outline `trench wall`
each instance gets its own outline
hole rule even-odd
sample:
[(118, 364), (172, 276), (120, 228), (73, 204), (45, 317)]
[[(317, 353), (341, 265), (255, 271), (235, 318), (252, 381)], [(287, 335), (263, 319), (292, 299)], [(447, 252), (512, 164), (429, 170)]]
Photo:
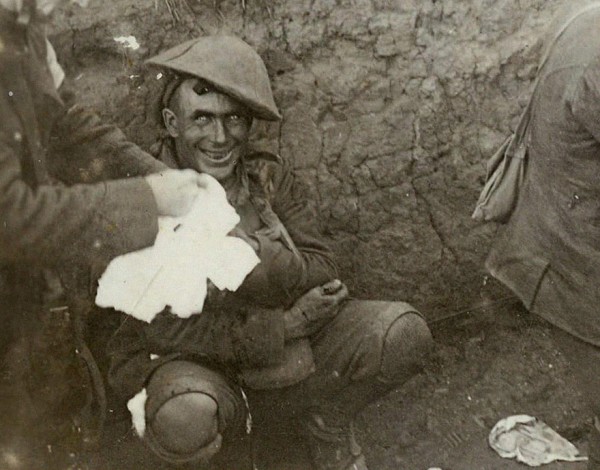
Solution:
[[(492, 302), (507, 292), (488, 284), (482, 264), (496, 226), (473, 223), (469, 216), (483, 181), (486, 159), (509, 132), (527, 100), (540, 51), (539, 40), (561, 0), (186, 0), (92, 0), (92, 6), (83, 11), (75, 6), (58, 12), (52, 38), (59, 55), (82, 100), (122, 127), (130, 138), (146, 148), (156, 139), (156, 71), (145, 70), (142, 60), (164, 49), (201, 34), (234, 33), (255, 47), (264, 58), (272, 80), (275, 98), (284, 118), (280, 124), (258, 124), (253, 135), (257, 145), (291, 159), (318, 201), (322, 229), (338, 255), (343, 277), (357, 297), (409, 300), (433, 318)], [(141, 47), (134, 52), (114, 42), (113, 37), (134, 35)]]

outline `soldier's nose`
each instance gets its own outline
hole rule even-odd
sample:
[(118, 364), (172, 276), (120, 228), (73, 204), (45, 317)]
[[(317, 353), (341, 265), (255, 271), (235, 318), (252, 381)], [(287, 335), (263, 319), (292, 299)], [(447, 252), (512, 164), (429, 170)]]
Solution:
[(226, 141), (226, 132), (224, 124), (222, 119), (218, 118), (214, 120), (213, 139), (214, 143), (224, 144)]

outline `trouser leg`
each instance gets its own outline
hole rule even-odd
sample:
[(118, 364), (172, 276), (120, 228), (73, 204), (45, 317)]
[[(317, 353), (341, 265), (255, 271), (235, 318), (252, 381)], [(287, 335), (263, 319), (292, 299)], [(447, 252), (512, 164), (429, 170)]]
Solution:
[(281, 402), (285, 408), (297, 413), (310, 409), (331, 415), (336, 413), (339, 421), (349, 421), (368, 404), (379, 398), (390, 390), (402, 384), (417, 373), (427, 357), (432, 345), (431, 335), (422, 316), (402, 302), (366, 301), (353, 300), (345, 304), (336, 318), (316, 335), (313, 341), (313, 351), (317, 371), (301, 383), (275, 393), (279, 395), (275, 401)]
[[(311, 447), (322, 449), (322, 458), (312, 453), (319, 469), (330, 469), (346, 468), (344, 462), (360, 454), (360, 449), (355, 444), (350, 430), (353, 419), (366, 405), (378, 399), (416, 374), (425, 360), (432, 345), (431, 335), (423, 319), (409, 305), (399, 302), (367, 301), (348, 301), (335, 318), (311, 340), (317, 371), (302, 382), (286, 389), (263, 392), (259, 394), (259, 409), (267, 405), (271, 416), (275, 405), (279, 408), (279, 413), (291, 415), (301, 420), (304, 426), (316, 439)], [(331, 442), (330, 451), (337, 453), (344, 440), (348, 440), (347, 460), (328, 462), (327, 445), (315, 445), (318, 440)]]
[(163, 460), (180, 467), (195, 465), (200, 468), (218, 452), (223, 442), (236, 436), (241, 430), (246, 417), (246, 407), (239, 387), (225, 378), (223, 374), (197, 363), (186, 361), (173, 361), (163, 365), (154, 372), (146, 388), (148, 396), (145, 407), (146, 417), (146, 428), (143, 439), (153, 452)]
[(552, 331), (553, 338), (556, 344), (570, 362), (572, 371), (578, 386), (594, 416), (594, 423), (589, 435), (589, 455), (588, 470), (600, 470), (600, 374), (598, 374), (598, 364), (600, 364), (600, 348), (585, 342), (553, 326)]

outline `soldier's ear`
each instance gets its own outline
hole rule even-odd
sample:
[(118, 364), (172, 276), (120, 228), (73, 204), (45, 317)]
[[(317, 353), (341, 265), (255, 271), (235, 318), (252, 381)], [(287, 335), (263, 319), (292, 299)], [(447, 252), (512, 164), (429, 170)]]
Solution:
[(162, 116), (164, 125), (166, 129), (171, 137), (175, 138), (179, 136), (177, 118), (176, 114), (172, 110), (168, 108), (164, 108), (162, 111)]

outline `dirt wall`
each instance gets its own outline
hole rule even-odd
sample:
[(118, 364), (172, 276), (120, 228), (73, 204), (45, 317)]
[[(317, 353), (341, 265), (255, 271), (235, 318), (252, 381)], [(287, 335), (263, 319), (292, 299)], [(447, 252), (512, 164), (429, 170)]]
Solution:
[[(434, 318), (478, 305), (506, 292), (484, 287), (485, 275), (482, 264), (495, 226), (472, 223), (469, 216), (483, 181), (485, 160), (508, 133), (528, 95), (540, 49), (538, 39), (561, 0), (186, 0), (108, 0), (95, 2), (84, 12), (75, 6), (58, 13), (52, 40), (83, 101), (120, 125), (133, 140), (147, 147), (156, 139), (153, 99), (156, 94), (156, 71), (145, 71), (142, 60), (173, 45), (199, 35), (225, 32), (238, 35), (259, 50), (271, 74), (276, 101), (284, 117), (280, 124), (257, 124), (254, 135), (257, 145), (292, 159), (318, 199), (323, 230), (337, 252), (343, 274), (356, 296), (409, 300)], [(141, 47), (135, 52), (116, 43), (113, 37), (134, 35)]]

